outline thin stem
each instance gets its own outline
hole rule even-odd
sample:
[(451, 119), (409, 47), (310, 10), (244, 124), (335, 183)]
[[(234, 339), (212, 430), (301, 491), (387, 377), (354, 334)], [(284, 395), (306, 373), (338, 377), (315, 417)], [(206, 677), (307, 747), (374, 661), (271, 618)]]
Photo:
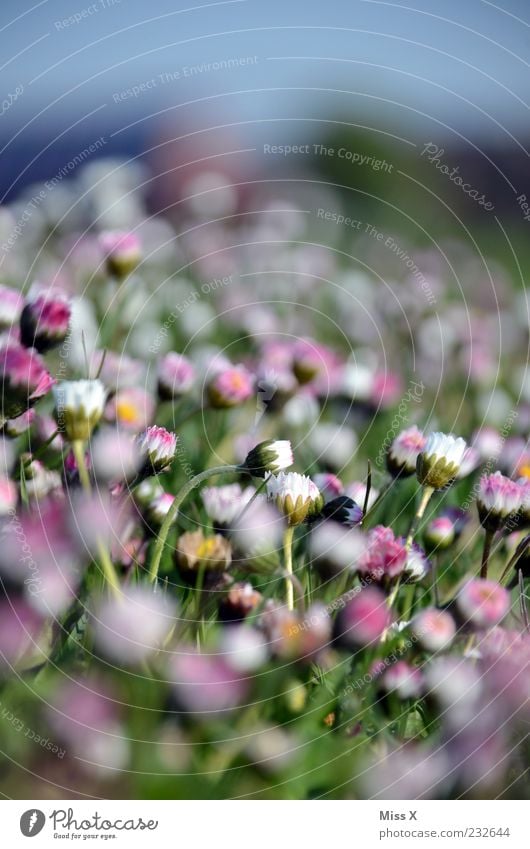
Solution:
[(367, 462), (367, 475), (365, 491), (365, 496), (362, 508), (362, 512), (363, 516), (367, 513), (370, 494), (372, 486), (372, 479), (371, 464), (369, 459)]
[(394, 586), (394, 587), (388, 597), (387, 602), (388, 609), (391, 610), (395, 602), (401, 585), (401, 579), (399, 576)]
[(256, 499), (265, 487), (267, 482), (266, 477), (262, 482), (257, 488), (249, 500), (231, 523), (232, 527), (235, 528), (238, 526), (242, 519)]
[(83, 489), (90, 495), (92, 488), (85, 460), (85, 454), (84, 443), (80, 440), (76, 440), (72, 442), (72, 449), (78, 469), (79, 476)]
[(512, 569), (516, 570), (517, 564), (524, 554), (530, 543), (530, 535), (526, 535), (516, 548), (514, 555), (510, 558), (499, 580), (501, 584)]
[(293, 572), (292, 557), (292, 544), (294, 532), (294, 526), (290, 525), (285, 529), (283, 543), (285, 566), (287, 574), (286, 583), (286, 588), (287, 606), (290, 611), (294, 610), (294, 591), (292, 579)]
[[(397, 597), (401, 584), (401, 577), (398, 578), (394, 586), (387, 599), (387, 606), (389, 611), (391, 611), (393, 607)], [(390, 623), (384, 630), (381, 636), (381, 643), (384, 643), (387, 639), (390, 628)]]
[(438, 584), (438, 559), (436, 554), (433, 554), (432, 559), (432, 589), (434, 605), (438, 608), (440, 605), (439, 591)]
[(157, 578), (162, 554), (171, 526), (175, 520), (179, 509), (183, 502), (190, 493), (205, 480), (213, 476), (226, 473), (231, 473), (245, 470), (241, 467), (236, 465), (224, 465), (208, 469), (198, 474), (188, 481), (181, 489), (175, 497), (168, 512), (165, 517), (155, 544), (149, 574), (149, 579), (153, 584)]
[(98, 555), (106, 581), (114, 594), (120, 596), (121, 591), (118, 577), (108, 551), (102, 540), (99, 537), (97, 541)]
[(32, 453), (31, 457), (27, 458), (24, 464), (25, 468), (29, 468), (32, 462), (42, 456), (45, 451), (58, 435), (60, 431), (58, 427), (52, 434), (38, 449), (38, 450)]
[(425, 512), (427, 506), (434, 491), (434, 488), (429, 486), (425, 486), (418, 509), (411, 525), (406, 541), (406, 550), (409, 551), (412, 545), (412, 543), (420, 522)]
[(486, 579), (488, 574), (488, 566), (492, 543), (494, 535), (494, 532), (490, 530), (486, 530), (485, 534), (484, 545), (482, 555), (480, 575), (481, 578)]
[[(119, 597), (121, 592), (118, 577), (108, 551), (102, 539), (98, 536), (96, 540), (98, 555), (105, 579), (114, 594)], [(80, 440), (72, 441), (72, 448), (78, 469), (80, 478), (83, 488), (87, 494), (91, 494), (92, 487), (85, 460), (85, 450), (84, 443)]]
[(519, 569), (518, 574), (519, 597), (521, 614), (526, 632), (530, 634), (530, 626), (526, 604), (526, 597), (524, 585), (524, 579), (523, 574), (521, 569)]
[(402, 617), (404, 621), (411, 621), (413, 616), (414, 606), (416, 594), (417, 585), (413, 583), (406, 586), (404, 595), (405, 595)]

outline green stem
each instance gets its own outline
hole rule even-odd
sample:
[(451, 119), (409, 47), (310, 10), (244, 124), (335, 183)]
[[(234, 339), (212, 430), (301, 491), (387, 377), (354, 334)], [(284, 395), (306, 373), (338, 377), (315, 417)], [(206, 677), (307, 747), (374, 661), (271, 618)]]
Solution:
[(285, 530), (283, 543), (284, 551), (285, 566), (288, 576), (286, 579), (286, 588), (287, 606), (290, 611), (294, 610), (294, 589), (291, 577), (293, 575), (292, 554), (292, 544), (294, 532), (294, 526), (289, 525)]
[(149, 572), (149, 579), (153, 584), (157, 578), (162, 554), (171, 526), (175, 520), (179, 509), (186, 497), (199, 485), (210, 477), (221, 474), (245, 471), (242, 467), (235, 465), (224, 465), (205, 470), (195, 476), (185, 484), (176, 496), (163, 522), (153, 550), (153, 556)]
[(80, 440), (76, 440), (72, 442), (72, 449), (76, 463), (78, 468), (79, 476), (82, 486), (86, 493), (90, 494), (92, 489), (90, 479), (86, 465), (84, 443)]
[(432, 559), (432, 591), (434, 606), (438, 608), (440, 605), (440, 601), (438, 583), (438, 556), (435, 554), (433, 554)]
[(490, 530), (486, 530), (485, 535), (484, 544), (481, 563), (480, 578), (486, 579), (488, 574), (488, 566), (492, 543), (494, 535), (494, 532)]
[(402, 617), (404, 621), (410, 621), (413, 615), (415, 598), (416, 594), (416, 585), (417, 584), (413, 583), (406, 586), (404, 596), (405, 594)]
[(32, 453), (30, 457), (26, 460), (24, 464), (25, 468), (29, 468), (32, 462), (40, 458), (44, 453), (49, 446), (54, 440), (60, 432), (58, 427), (47, 440), (40, 446), (38, 450)]
[[(105, 545), (98, 535), (97, 542), (98, 555), (105, 579), (114, 594), (119, 597), (121, 592), (118, 577), (108, 551)], [(80, 440), (72, 441), (72, 448), (78, 469), (80, 478), (83, 488), (88, 495), (91, 495), (92, 487), (85, 460), (85, 452), (84, 443)]]
[(102, 540), (99, 537), (97, 541), (98, 555), (106, 581), (114, 594), (119, 597), (121, 593), (118, 577), (108, 551)]
[(363, 517), (363, 525), (365, 525), (367, 519), (375, 510), (380, 504), (395, 483), (397, 479), (393, 478), (385, 484), (371, 506), (367, 510)]
[(262, 482), (256, 489), (256, 490), (248, 501), (243, 508), (231, 523), (232, 528), (237, 528), (242, 519), (256, 499), (265, 487), (267, 482), (266, 477)]
[(434, 487), (425, 486), (418, 509), (411, 525), (406, 541), (406, 548), (408, 552), (412, 545), (413, 540), (419, 524), (425, 512), (427, 506), (434, 491)]
[(508, 562), (498, 582), (502, 584), (502, 583), (511, 570), (515, 571), (519, 561), (525, 553), (530, 543), (530, 536), (528, 533), (519, 544), (516, 549), (514, 554)]

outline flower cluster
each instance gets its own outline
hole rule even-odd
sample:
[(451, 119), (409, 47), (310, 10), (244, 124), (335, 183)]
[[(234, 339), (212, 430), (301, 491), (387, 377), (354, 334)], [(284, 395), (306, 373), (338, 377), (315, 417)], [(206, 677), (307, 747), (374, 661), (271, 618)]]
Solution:
[[(47, 796), (59, 785), (78, 797), (107, 798), (119, 784), (130, 796), (247, 796), (441, 797), (525, 795), (527, 788), (530, 658), (528, 587), (530, 576), (530, 410), (524, 353), (528, 334), (518, 296), (497, 280), (510, 361), (497, 382), (496, 304), (487, 302), (481, 271), (461, 247), (470, 293), (464, 305), (434, 252), (422, 249), (422, 268), (438, 307), (434, 318), (395, 252), (385, 247), (386, 277), (396, 281), (400, 300), (389, 297), (380, 276), (354, 268), (345, 249), (325, 250), (319, 216), (307, 216), (308, 201), (293, 184), (287, 201), (280, 183), (234, 179), (227, 157), (205, 159), (183, 132), (179, 149), (195, 167), (163, 169), (164, 179), (147, 204), (137, 183), (138, 171), (124, 166), (84, 172), (82, 192), (71, 195), (78, 217), (65, 223), (51, 204), (22, 231), (0, 266), (0, 359), (2, 398), (0, 446), (0, 676), (2, 716), (16, 715), (65, 754), (59, 765), (24, 734), (11, 735), (9, 723), (0, 723), (0, 746), (7, 754), (0, 784), (4, 797)], [(452, 380), (440, 381), (448, 347)], [(322, 183), (305, 186), (323, 206)], [(171, 193), (157, 207), (156, 191)], [(9, 204), (2, 225), (17, 213)]]

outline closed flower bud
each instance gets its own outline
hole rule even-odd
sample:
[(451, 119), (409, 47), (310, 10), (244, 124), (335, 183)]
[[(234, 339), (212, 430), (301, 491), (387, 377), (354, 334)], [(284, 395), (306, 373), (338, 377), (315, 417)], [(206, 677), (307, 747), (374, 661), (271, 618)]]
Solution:
[(425, 437), (416, 426), (412, 426), (398, 434), (398, 435), (393, 441), (387, 453), (387, 467), (389, 471), (394, 477), (401, 476), (409, 476), (415, 473), (418, 455), (424, 450), (427, 441)]
[(454, 620), (450, 614), (446, 611), (433, 608), (425, 608), (413, 618), (411, 625), (411, 630), (412, 634), (422, 648), (430, 652), (436, 652), (444, 650), (450, 646), (456, 633), (456, 626)]
[[(429, 572), (431, 568), (431, 564), (424, 551), (420, 546), (413, 542), (407, 554), (407, 558), (403, 572), (403, 577), (407, 583), (414, 583), (423, 579)], [(402, 540), (403, 544), (406, 541)]]
[(23, 413), (21, 415), (6, 421), (4, 427), (4, 433), (11, 438), (16, 438), (29, 431), (35, 419), (36, 414), (34, 409), (30, 408)]
[(176, 547), (176, 558), (182, 576), (194, 583), (201, 569), (205, 570), (205, 579), (220, 575), (231, 563), (231, 544), (226, 538), (217, 534), (205, 538), (203, 531), (199, 530), (194, 532), (186, 532), (179, 537)]
[(108, 273), (120, 280), (128, 276), (137, 266), (141, 258), (141, 248), (139, 239), (135, 234), (131, 233), (115, 231), (103, 233), (100, 237), (100, 246), (105, 256)]
[(228, 593), (219, 605), (219, 619), (226, 624), (232, 623), (236, 624), (242, 621), (261, 604), (263, 597), (250, 583), (237, 583), (231, 587)]
[(267, 494), (270, 500), (274, 501), (280, 511), (286, 516), (289, 525), (297, 525), (317, 515), (321, 511), (323, 504), (323, 499), (318, 489), (311, 479), (295, 472), (280, 472), (277, 476), (270, 474), (267, 479)]
[[(148, 524), (153, 526), (153, 530), (159, 530), (173, 503), (175, 496), (169, 493), (163, 492), (154, 497), (150, 502), (144, 512), (145, 518)], [(179, 517), (175, 516), (174, 521)]]
[(158, 394), (161, 400), (173, 400), (179, 398), (191, 389), (195, 380), (195, 369), (191, 362), (184, 356), (174, 352), (170, 352), (160, 359), (157, 365), (157, 378)]
[(42, 353), (60, 345), (66, 338), (68, 334), (71, 310), (68, 300), (65, 296), (53, 292), (48, 294), (42, 292), (25, 304), (20, 319), (20, 336), (22, 344), (28, 348), (34, 348)]
[(457, 608), (463, 619), (478, 628), (490, 628), (498, 624), (505, 617), (510, 607), (510, 597), (506, 589), (496, 582), (488, 579), (472, 579), (465, 584), (458, 593), (456, 600)]
[(142, 511), (146, 510), (151, 502), (162, 495), (164, 491), (158, 482), (156, 478), (151, 477), (144, 480), (137, 486), (134, 489), (132, 495), (135, 505)]
[(99, 421), (103, 412), (105, 401), (105, 390), (103, 385), (98, 379), (91, 380), (64, 381), (53, 388), (55, 404), (55, 414), (59, 429), (63, 432), (69, 441), (87, 441)]
[(383, 583), (388, 585), (400, 577), (406, 568), (408, 553), (404, 541), (400, 538), (396, 538), (391, 528), (380, 525), (369, 530), (366, 549), (359, 561), (358, 568), (360, 574), (372, 581)]
[(480, 481), (479, 493), (477, 497), (477, 504), (480, 522), (484, 528), (494, 532), (522, 507), (524, 496), (524, 490), (520, 485), (498, 471), (493, 474), (483, 476)]
[(381, 676), (380, 681), (380, 687), (388, 693), (393, 693), (401, 699), (418, 698), (422, 693), (424, 686), (423, 676), (420, 669), (411, 665), (405, 661), (398, 661), (385, 670)]
[(423, 451), (418, 455), (417, 466), (417, 476), (420, 484), (436, 489), (441, 489), (451, 483), (458, 474), (467, 447), (465, 442), (462, 438), (437, 432), (429, 435)]
[(14, 418), (20, 415), (48, 392), (55, 382), (49, 373), (37, 352), (15, 344), (11, 344), (0, 350), (0, 382), (2, 413), (4, 419)]
[(361, 507), (352, 499), (347, 496), (339, 496), (326, 503), (316, 518), (336, 522), (347, 527), (354, 527), (358, 525), (362, 522), (363, 515)]
[(217, 373), (207, 386), (207, 395), (210, 405), (215, 408), (223, 409), (238, 406), (244, 403), (254, 393), (254, 381), (252, 376), (244, 366), (231, 366)]
[(175, 434), (168, 431), (164, 427), (151, 426), (137, 437), (137, 445), (140, 452), (144, 459), (142, 465), (143, 471), (146, 476), (161, 473), (168, 470), (174, 460), (176, 448), (177, 438)]
[(429, 551), (438, 550), (443, 550), (449, 548), (455, 540), (455, 527), (454, 523), (449, 516), (439, 516), (429, 522), (426, 528), (424, 536), (425, 544)]
[(389, 626), (391, 622), (390, 612), (388, 608), (386, 596), (378, 589), (374, 587), (369, 587), (364, 589), (348, 602), (344, 610), (340, 612), (336, 625), (336, 637), (339, 642), (349, 647), (354, 648), (361, 646), (366, 646), (378, 641)]
[(269, 473), (276, 474), (290, 467), (293, 463), (294, 459), (290, 441), (286, 440), (267, 440), (256, 445), (248, 454), (242, 466), (253, 476), (263, 478)]
[(294, 344), (292, 366), (293, 372), (300, 384), (306, 384), (313, 380), (325, 366), (321, 350), (317, 343), (313, 343), (308, 340), (301, 340)]

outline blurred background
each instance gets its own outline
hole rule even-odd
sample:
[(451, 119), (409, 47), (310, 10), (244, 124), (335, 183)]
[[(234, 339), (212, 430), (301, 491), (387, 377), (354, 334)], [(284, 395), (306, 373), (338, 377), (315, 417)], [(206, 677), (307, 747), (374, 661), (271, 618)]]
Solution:
[[(86, 376), (96, 363), (110, 395), (106, 422), (135, 434), (154, 421), (177, 430), (183, 450), (161, 497), (176, 491), (184, 477), (219, 462), (241, 462), (255, 443), (270, 437), (292, 440), (300, 471), (341, 475), (363, 503), (367, 460), (374, 462), (374, 488), (385, 486), (384, 444), (402, 427), (395, 415), (405, 406), (409, 423), (464, 435), (473, 446), (468, 474), (491, 456), (488, 440), (500, 446), (503, 473), (530, 476), (529, 306), (525, 285), (530, 259), (529, 103), (530, 5), (522, 0), (330, 0), (323, 2), (240, 0), (1, 0), (0, 205), (0, 327), (5, 339), (18, 330), (22, 294), (41, 289), (68, 294), (73, 306), (69, 349), (51, 355), (50, 372), (62, 378)], [(295, 735), (260, 738), (239, 772), (219, 765), (217, 746), (202, 746), (213, 725), (205, 722), (188, 751), (188, 725), (166, 725), (167, 695), (163, 687), (151, 693), (142, 678), (114, 669), (116, 689), (87, 702), (81, 687), (57, 687), (64, 670), (86, 661), (70, 634), (82, 619), (75, 610), (64, 654), (39, 680), (34, 694), (21, 677), (3, 697), (0, 742), (10, 758), (0, 784), (10, 795), (60, 794), (65, 786), (82, 795), (163, 798), (286, 794), (291, 798), (314, 798), (351, 777), (341, 738), (321, 739), (322, 726), (309, 709), (299, 738), (315, 744), (302, 754), (302, 768), (283, 754), (302, 749)], [(168, 350), (189, 355), (198, 372), (194, 412), (201, 412), (202, 387), (218, 354), (250, 369), (259, 389), (254, 405), (197, 419), (157, 407), (157, 367)], [(52, 738), (65, 734), (64, 715), (73, 717), (65, 762), (42, 755), (30, 736), (50, 724), (42, 705), (57, 691), (60, 719)], [(125, 231), (134, 248), (131, 267), (119, 285), (108, 268), (108, 231)], [(294, 376), (292, 343), (316, 340), (319, 364), (307, 381)], [(417, 485), (414, 480), (382, 519), (406, 534)], [(304, 709), (272, 697), (266, 689), (271, 727), (289, 722)], [(466, 503), (476, 522), (471, 478), (464, 479), (449, 494), (453, 507)], [(468, 789), (502, 759), (494, 747), (462, 783)], [(16, 415), (10, 436), (24, 449), (32, 420)], [(96, 737), (79, 735), (75, 722), (101, 715)], [(60, 457), (53, 457), (55, 476), (44, 475), (43, 492), (61, 488)], [(247, 766), (268, 759), (271, 745), (278, 755), (271, 771)], [(192, 502), (186, 528), (205, 519)], [(477, 548), (457, 568), (476, 568)], [(524, 777), (528, 760), (524, 752), (516, 773)], [(134, 706), (114, 729), (122, 705)], [(448, 568), (447, 592), (460, 574)], [(230, 717), (219, 733), (231, 738)], [(423, 770), (397, 769), (423, 779)], [(322, 760), (318, 782), (310, 775)]]
[[(129, 0), (22, 0), (3, 0), (1, 15), (3, 101), (0, 128), (3, 164), (0, 190), (5, 201), (21, 195), (29, 186), (60, 171), (92, 143), (104, 139), (89, 156), (91, 163), (106, 156), (134, 157), (158, 171), (172, 170), (153, 190), (153, 204), (163, 204), (169, 193), (168, 180), (183, 183), (182, 166), (194, 158), (214, 156), (224, 172), (253, 180), (276, 171), (280, 177), (311, 170), (354, 189), (350, 204), (371, 202), (384, 218), (390, 211), (384, 205), (409, 195), (410, 209), (401, 208), (400, 228), (416, 227), (406, 216), (421, 207), (423, 221), (435, 220), (440, 231), (460, 228), (455, 216), (477, 222), (480, 231), (492, 227), (503, 241), (494, 214), (519, 226), (522, 218), (517, 196), (530, 193), (526, 144), (530, 131), (530, 115), (527, 101), (529, 49), (528, 5), (522, 0), (505, 0), (497, 4), (479, 0), (411, 3), (406, 0), (333, 0), (327, 3), (233, 0), (215, 3)], [(287, 156), (263, 154), (263, 144), (314, 143), (345, 147), (393, 163), (392, 174), (356, 166), (341, 158), (309, 154)], [(442, 161), (458, 167), (461, 175), (496, 207), (489, 216), (420, 154), (427, 142), (445, 151)], [(450, 201), (452, 212), (445, 209), (441, 199)]]

